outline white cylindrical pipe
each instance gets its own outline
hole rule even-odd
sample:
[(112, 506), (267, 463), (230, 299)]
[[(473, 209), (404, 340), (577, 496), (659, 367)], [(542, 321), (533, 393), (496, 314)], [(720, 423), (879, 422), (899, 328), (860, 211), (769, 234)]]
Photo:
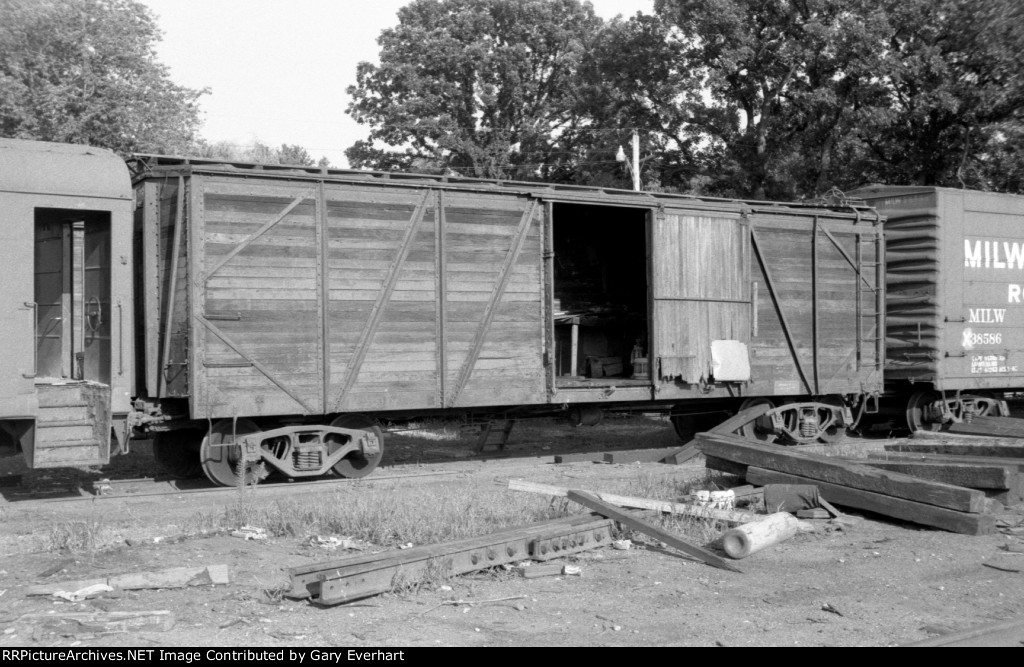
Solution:
[(729, 556), (735, 559), (742, 559), (768, 546), (784, 541), (799, 532), (801, 522), (787, 512), (780, 512), (769, 515), (762, 519), (736, 527), (723, 534), (722, 539), (722, 547)]

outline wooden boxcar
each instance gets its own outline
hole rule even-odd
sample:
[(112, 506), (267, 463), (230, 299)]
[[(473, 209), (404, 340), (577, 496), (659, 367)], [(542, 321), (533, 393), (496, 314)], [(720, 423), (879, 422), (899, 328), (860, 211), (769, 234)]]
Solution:
[(199, 461), (213, 480), (228, 484), (241, 461), (262, 460), (290, 475), (369, 473), (380, 459), (381, 435), (373, 420), (427, 414), (538, 412), (571, 409), (585, 422), (604, 408), (671, 409), (677, 425), (705, 423), (692, 415), (729, 412), (753, 401), (772, 401), (777, 408), (758, 422), (753, 435), (806, 441), (827, 437), (851, 422), (851, 409), (882, 390), (883, 270), (881, 222), (872, 209), (733, 201), (615, 190), (428, 176), (250, 165), (150, 156), (138, 164), (134, 233), (137, 342), (136, 409), (130, 418), (137, 434), (156, 436), (157, 455), (179, 472)]
[(1005, 414), (1002, 392), (1024, 389), (1024, 196), (920, 186), (875, 186), (849, 193), (874, 205), (888, 218), (885, 224), (887, 275), (887, 344), (886, 375), (887, 391), (898, 403), (912, 429), (939, 429), (943, 423), (971, 420), (975, 415)]

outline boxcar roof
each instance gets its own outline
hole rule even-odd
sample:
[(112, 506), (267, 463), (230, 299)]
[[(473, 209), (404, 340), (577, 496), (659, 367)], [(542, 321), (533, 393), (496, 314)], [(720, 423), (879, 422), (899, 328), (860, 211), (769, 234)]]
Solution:
[(908, 196), (935, 193), (962, 194), (978, 195), (994, 197), (1024, 199), (1024, 195), (1013, 193), (1003, 193), (961, 188), (918, 185), (896, 185), (868, 184), (846, 193), (850, 198), (869, 200), (897, 196)]
[(834, 204), (760, 201), (710, 197), (538, 182), (473, 178), (454, 176), (399, 172), (352, 170), (301, 166), (236, 162), (212, 159), (139, 154), (132, 161), (136, 180), (152, 176), (199, 174), (362, 183), (395, 186), (444, 188), (533, 195), (568, 202), (645, 207), (687, 207), (734, 210), (759, 209), (777, 209), (780, 213), (791, 208), (796, 215), (825, 211), (840, 216), (876, 217), (877, 213), (864, 202), (853, 201)]
[(33, 194), (64, 195), (110, 199), (129, 199), (133, 197), (129, 172), (123, 160), (109, 150), (89, 146), (11, 139), (0, 139), (0, 192), (13, 192)]

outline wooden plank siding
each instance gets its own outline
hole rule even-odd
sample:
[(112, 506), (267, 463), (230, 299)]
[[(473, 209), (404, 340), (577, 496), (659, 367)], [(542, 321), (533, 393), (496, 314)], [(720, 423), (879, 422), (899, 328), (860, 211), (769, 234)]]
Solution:
[(196, 356), (192, 372), (198, 375), (193, 396), (193, 415), (216, 417), (323, 413), (323, 382), (321, 358), (318, 272), (316, 261), (318, 250), (318, 188), (312, 184), (266, 183), (224, 178), (192, 178), (202, 210), (193, 212), (190, 226), (200, 250), (191, 263), (195, 305), (193, 312)]
[[(461, 408), (651, 400), (667, 403), (691, 399), (854, 393), (881, 389), (877, 341), (883, 323), (877, 309), (879, 226), (855, 209), (760, 204), (584, 189), (545, 195), (545, 185), (466, 183), (265, 172), (200, 165), (143, 177), (142, 238), (146, 258), (139, 284), (144, 293), (146, 386), (150, 396), (189, 397), (192, 419), (444, 410)], [(650, 383), (618, 387), (558, 387), (546, 359), (554, 340), (551, 295), (554, 216), (564, 203), (630, 208), (637, 221), (647, 216)], [(750, 382), (706, 384), (713, 376), (712, 341), (745, 343), (751, 368)]]
[(752, 395), (838, 394), (856, 392), (880, 382), (874, 338), (878, 335), (878, 317), (875, 306), (876, 277), (874, 267), (878, 229), (866, 223), (858, 225), (849, 220), (802, 219), (756, 214), (751, 217), (755, 247), (750, 267), (757, 312), (751, 340)]
[(880, 323), (875, 301), (878, 227), (854, 218), (752, 209), (748, 213), (670, 208), (655, 216), (651, 250), (654, 264), (652, 274), (654, 344), (659, 382), (670, 390), (681, 382), (692, 385), (706, 383), (712, 375), (711, 341), (734, 340), (747, 344), (752, 377), (744, 392), (748, 395), (818, 395), (852, 393), (881, 386), (876, 343)]
[(662, 381), (673, 382), (678, 379), (691, 385), (709, 381), (712, 374), (711, 343), (715, 340), (735, 340), (748, 344), (750, 337), (750, 301), (748, 273), (749, 235), (747, 221), (736, 214), (671, 209), (655, 216), (652, 240), (654, 348), (658, 359), (657, 372)]
[(406, 410), (547, 402), (543, 360), (540, 237), (544, 210), (530, 197), (516, 194), (456, 193), (431, 189), (238, 178), (219, 174), (191, 177), (189, 276), (178, 281), (190, 287), (192, 303), (192, 412), (193, 418)]

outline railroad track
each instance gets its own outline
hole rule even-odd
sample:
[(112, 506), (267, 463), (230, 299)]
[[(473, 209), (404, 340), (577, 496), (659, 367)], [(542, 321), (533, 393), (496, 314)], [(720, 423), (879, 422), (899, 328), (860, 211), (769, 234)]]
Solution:
[[(22, 490), (16, 486), (9, 486), (3, 491), (0, 503), (25, 502), (45, 503), (98, 502), (128, 498), (191, 495), (226, 496), (242, 492), (238, 487), (214, 486), (205, 479), (187, 479), (183, 480), (152, 478), (135, 478), (137, 479), (99, 480), (92, 482), (92, 488), (60, 486)], [(243, 492), (264, 495), (325, 491), (335, 488), (341, 488), (363, 480), (337, 478), (305, 481), (277, 480), (247, 487)], [(407, 471), (399, 471), (376, 475), (363, 479), (368, 482), (383, 482), (458, 474), (454, 470)]]

